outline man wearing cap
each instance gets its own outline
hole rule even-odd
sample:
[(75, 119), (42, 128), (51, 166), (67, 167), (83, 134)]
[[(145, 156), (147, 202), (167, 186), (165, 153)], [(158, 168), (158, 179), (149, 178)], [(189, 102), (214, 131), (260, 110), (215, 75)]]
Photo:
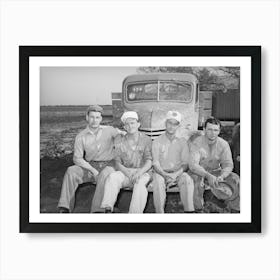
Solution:
[(221, 124), (219, 120), (211, 116), (204, 124), (204, 135), (199, 136), (190, 142), (190, 148), (191, 156), (190, 169), (193, 174), (192, 176), (195, 185), (194, 194), (194, 203), (197, 211), (202, 211), (204, 203), (203, 195), (206, 185), (208, 184), (214, 195), (219, 199), (221, 199), (220, 195), (223, 190), (220, 186), (225, 185), (229, 187), (230, 192), (227, 197), (223, 195), (223, 200), (226, 200), (228, 206), (231, 210), (239, 211), (239, 176), (232, 172), (233, 168), (233, 162), (230, 148), (228, 142), (218, 136), (221, 128)]
[(116, 171), (110, 174), (105, 181), (105, 186), (104, 195), (101, 207), (104, 208), (106, 213), (112, 212), (120, 189), (124, 187), (132, 187), (133, 191), (129, 209), (129, 213), (143, 213), (147, 200), (148, 192), (146, 186), (151, 178), (149, 171), (152, 165), (151, 140), (148, 136), (138, 131), (140, 124), (138, 121), (138, 116), (136, 112), (132, 111), (128, 111), (122, 115), (121, 120), (127, 133), (126, 135), (118, 135), (115, 139), (115, 151)]
[(104, 181), (109, 174), (115, 170), (111, 167), (114, 166), (113, 158), (114, 156), (113, 149), (113, 142), (115, 137), (119, 134), (118, 130), (110, 126), (101, 126), (100, 124), (102, 120), (102, 106), (94, 105), (88, 108), (86, 113), (87, 127), (78, 134), (75, 139), (73, 160), (74, 164), (68, 168), (64, 176), (58, 207), (60, 213), (64, 213), (73, 212), (75, 204), (75, 193), (79, 185), (85, 182), (89, 182), (96, 181), (96, 189), (92, 203), (91, 212), (93, 212), (99, 209), (103, 197), (104, 187)]
[(181, 120), (181, 114), (176, 111), (169, 111), (166, 116), (166, 132), (153, 141), (152, 149), (154, 173), (153, 178), (153, 196), (155, 209), (157, 213), (164, 213), (164, 209), (166, 197), (166, 189), (175, 185), (178, 185), (180, 192), (180, 197), (184, 208), (184, 212), (194, 212), (193, 197), (194, 186), (191, 177), (185, 172), (188, 168), (189, 156), (189, 150), (187, 142), (184, 138), (179, 138), (176, 136), (176, 132), (179, 127)]

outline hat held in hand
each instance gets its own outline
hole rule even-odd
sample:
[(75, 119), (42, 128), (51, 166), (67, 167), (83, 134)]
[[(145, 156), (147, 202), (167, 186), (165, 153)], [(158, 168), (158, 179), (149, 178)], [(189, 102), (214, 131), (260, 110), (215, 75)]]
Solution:
[(212, 193), (219, 199), (222, 200), (230, 200), (234, 193), (232, 186), (224, 181), (220, 182), (219, 182), (217, 187), (215, 187), (211, 188)]

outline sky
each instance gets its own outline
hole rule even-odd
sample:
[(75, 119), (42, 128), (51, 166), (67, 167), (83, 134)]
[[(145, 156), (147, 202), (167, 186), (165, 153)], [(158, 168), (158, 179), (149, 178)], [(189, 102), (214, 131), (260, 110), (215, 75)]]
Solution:
[[(122, 83), (125, 78), (130, 75), (137, 74), (138, 66), (132, 67), (75, 67), (40, 67), (40, 106), (53, 105), (87, 105), (91, 104), (110, 105), (112, 104), (111, 95), (112, 92), (122, 92)], [(212, 71), (215, 67), (209, 68)], [(232, 82), (232, 77), (230, 81)]]
[(40, 67), (40, 105), (81, 105), (98, 104), (103, 105), (112, 104), (111, 97), (111, 92), (121, 92), (122, 88), (122, 82), (126, 76), (136, 74), (137, 67)]

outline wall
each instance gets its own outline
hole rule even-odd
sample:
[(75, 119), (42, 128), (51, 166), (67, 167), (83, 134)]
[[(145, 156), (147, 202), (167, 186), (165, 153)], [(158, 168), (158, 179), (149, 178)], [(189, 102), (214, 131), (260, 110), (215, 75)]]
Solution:
[[(198, 279), (279, 279), (279, 241), (280, 237), (279, 224), (279, 188), (275, 181), (275, 174), (279, 173), (279, 114), (279, 1), (268, 0), (226, 1), (108, 1), (8, 1), (2, 0), (0, 5), (1, 35), (1, 101), (1, 153), (0, 162), (1, 166), (0, 213), (0, 279)], [(18, 108), (18, 45), (262, 45), (262, 89), (263, 93), (262, 108), (262, 186), (262, 204), (263, 234), (258, 234), (80, 234), (19, 234), (19, 144), (18, 127), (19, 123)]]

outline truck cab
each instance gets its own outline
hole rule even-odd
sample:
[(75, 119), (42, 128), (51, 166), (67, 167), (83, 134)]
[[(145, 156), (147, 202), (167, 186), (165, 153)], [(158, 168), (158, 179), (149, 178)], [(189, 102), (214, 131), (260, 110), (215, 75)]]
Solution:
[(170, 110), (179, 111), (182, 115), (182, 121), (180, 127), (177, 132), (178, 136), (188, 138), (189, 131), (193, 131), (198, 129), (199, 119), (199, 88), (197, 79), (193, 74), (179, 73), (154, 73), (150, 74), (146, 74), (132, 75), (125, 78), (123, 82), (121, 94), (112, 93), (113, 105), (113, 114), (114, 118), (119, 118), (124, 111), (137, 111), (141, 125), (140, 130), (153, 139), (162, 134), (165, 130), (165, 119), (166, 113)]

